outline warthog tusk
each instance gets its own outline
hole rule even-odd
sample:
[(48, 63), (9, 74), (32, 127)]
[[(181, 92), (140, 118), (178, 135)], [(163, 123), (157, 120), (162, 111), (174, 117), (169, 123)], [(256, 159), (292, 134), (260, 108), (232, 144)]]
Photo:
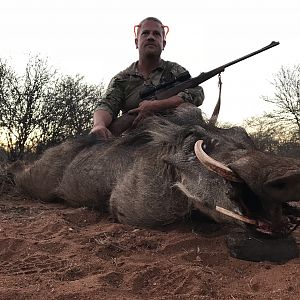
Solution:
[(201, 163), (210, 170), (230, 181), (237, 182), (243, 182), (241, 178), (240, 178), (229, 168), (222, 163), (212, 158), (206, 154), (202, 148), (203, 140), (198, 140), (195, 144), (194, 149), (196, 156)]
[(258, 223), (255, 220), (247, 218), (247, 217), (239, 215), (239, 214), (233, 212), (221, 207), (217, 206), (216, 207), (216, 211), (217, 211), (223, 214), (238, 220), (248, 224), (255, 225)]
[(270, 228), (269, 224), (266, 223), (258, 220), (254, 220), (240, 215), (228, 210), (218, 206), (216, 206), (216, 211), (218, 211), (218, 212), (228, 216), (245, 223), (256, 226), (256, 230), (262, 233), (270, 235), (273, 235), (272, 229)]

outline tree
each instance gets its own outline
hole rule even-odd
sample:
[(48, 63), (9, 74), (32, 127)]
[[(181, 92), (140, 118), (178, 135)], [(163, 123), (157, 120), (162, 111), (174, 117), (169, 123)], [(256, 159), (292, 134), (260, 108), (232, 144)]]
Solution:
[(254, 117), (244, 121), (244, 126), (254, 141), (255, 145), (261, 150), (285, 156), (300, 158), (300, 146), (297, 133), (293, 130), (288, 130), (275, 120), (274, 119), (272, 114), (265, 114), (265, 115)]
[(84, 76), (77, 75), (73, 78), (70, 76), (63, 76), (58, 78), (50, 92), (48, 94), (43, 109), (44, 119), (40, 126), (41, 131), (38, 138), (39, 142), (38, 152), (39, 152), (45, 148), (56, 144), (70, 137), (82, 134), (89, 132), (92, 126), (92, 114), (103, 92), (103, 85), (89, 85), (84, 82)]
[(0, 75), (1, 77), (0, 93), (1, 97), (0, 106), (1, 111), (0, 120), (0, 124), (6, 137), (6, 146), (8, 149), (10, 159), (16, 159), (22, 157), (25, 151), (25, 148), (30, 149), (33, 145), (32, 135), (37, 131), (44, 117), (42, 112), (43, 102), (55, 72), (48, 69), (47, 62), (37, 57), (30, 59), (26, 67), (25, 75), (19, 76), (5, 63), (1, 62), (1, 69), (3, 70)]
[(289, 131), (295, 132), (298, 137), (298, 140), (300, 140), (300, 65), (297, 65), (292, 68), (286, 67), (281, 67), (280, 71), (276, 74), (273, 83), (275, 90), (273, 97), (262, 97), (266, 101), (275, 104), (276, 109), (270, 115), (270, 116)]
[(6, 63), (0, 60), (0, 132), (1, 140), (0, 145), (6, 149), (10, 160), (14, 160), (22, 158), (26, 152), (35, 152), (40, 151), (63, 140), (68, 137), (84, 133), (91, 128), (91, 124), (92, 114), (103, 90), (103, 85), (89, 85), (83, 81), (83, 77), (78, 75), (74, 78), (60, 75), (52, 68), (48, 66), (47, 61), (36, 56), (29, 59), (24, 76), (18, 76)]

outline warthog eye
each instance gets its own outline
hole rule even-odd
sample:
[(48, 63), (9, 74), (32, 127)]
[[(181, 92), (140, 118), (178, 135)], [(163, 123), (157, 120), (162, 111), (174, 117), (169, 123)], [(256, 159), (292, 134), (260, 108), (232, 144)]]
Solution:
[(202, 146), (203, 150), (205, 150), (206, 153), (209, 154), (214, 150), (217, 145), (218, 147), (219, 141), (217, 139), (211, 138), (213, 139), (207, 138), (203, 139), (204, 142)]

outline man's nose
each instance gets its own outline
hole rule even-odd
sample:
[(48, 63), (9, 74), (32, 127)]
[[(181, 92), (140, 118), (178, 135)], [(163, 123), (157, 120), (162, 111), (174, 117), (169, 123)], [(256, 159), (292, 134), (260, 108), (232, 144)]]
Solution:
[(149, 33), (148, 38), (147, 36), (147, 40), (154, 40), (154, 34), (153, 33)]

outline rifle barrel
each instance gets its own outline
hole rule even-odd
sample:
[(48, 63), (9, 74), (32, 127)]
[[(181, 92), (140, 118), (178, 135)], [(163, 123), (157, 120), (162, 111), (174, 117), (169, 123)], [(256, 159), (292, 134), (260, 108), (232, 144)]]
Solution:
[(154, 97), (156, 99), (163, 99), (168, 98), (172, 96), (185, 89), (195, 87), (204, 82), (224, 71), (228, 67), (248, 58), (267, 50), (275, 46), (279, 45), (279, 42), (273, 42), (268, 45), (260, 49), (242, 57), (221, 66), (212, 70), (207, 72), (203, 72), (199, 75), (177, 84), (173, 86), (163, 88), (157, 90), (151, 95), (147, 98), (143, 99), (150, 99)]
[(224, 65), (218, 68), (222, 69), (221, 68), (225, 69), (225, 68), (237, 63), (244, 60), (249, 58), (260, 53), (278, 45), (279, 45), (279, 42), (272, 41), (269, 45), (262, 48), (249, 54), (235, 60)]

